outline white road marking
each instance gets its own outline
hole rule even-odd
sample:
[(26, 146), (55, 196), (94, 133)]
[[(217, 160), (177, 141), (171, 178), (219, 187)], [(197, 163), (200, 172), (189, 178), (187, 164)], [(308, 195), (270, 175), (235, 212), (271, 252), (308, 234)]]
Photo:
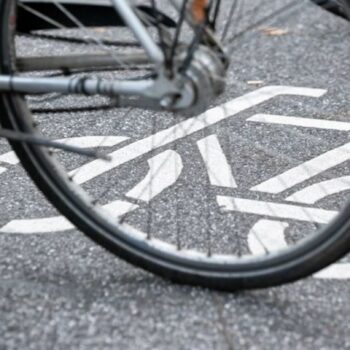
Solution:
[[(0, 233), (32, 234), (39, 234), (68, 231), (74, 229), (74, 225), (63, 216), (55, 216), (51, 217), (36, 219), (27, 219), (13, 220), (8, 223), (0, 229)], [(118, 200), (120, 201), (115, 201), (102, 207), (114, 218), (116, 218), (134, 210), (139, 206), (133, 204), (129, 202)]]
[(313, 277), (320, 279), (336, 279), (341, 280), (350, 279), (350, 263), (336, 263), (320, 271), (313, 275)]
[(350, 130), (350, 123), (330, 120), (318, 119), (307, 118), (299, 117), (294, 117), (278, 115), (262, 114), (257, 114), (247, 119), (247, 121), (264, 123), (273, 124), (278, 124), (294, 126), (298, 126), (310, 128), (314, 128), (331, 130), (348, 131)]
[(0, 162), (2, 162), (13, 165), (19, 164), (20, 162), (14, 151), (10, 151), (0, 156)]
[(175, 184), (181, 174), (183, 167), (182, 159), (177, 152), (169, 150), (162, 153), (148, 160), (149, 168), (150, 168), (148, 173), (144, 179), (130, 191), (125, 195), (128, 197), (148, 202), (150, 202), (155, 197), (166, 189)]
[(313, 204), (322, 199), (328, 196), (342, 192), (350, 189), (350, 176), (341, 177), (332, 179), (318, 183), (312, 185), (306, 188), (301, 190), (286, 198), (287, 201), (308, 204)]
[[(111, 147), (123, 142), (129, 139), (128, 137), (116, 136), (85, 136), (81, 137), (77, 137), (54, 140), (57, 142), (72, 146), (84, 148)], [(20, 162), (14, 151), (10, 151), (0, 156), (0, 162), (2, 162), (13, 165), (19, 164)]]
[(207, 169), (210, 182), (214, 186), (216, 186), (232, 188), (236, 188), (237, 186), (236, 182), (233, 176), (231, 168), (216, 135), (212, 135), (198, 141), (197, 143), (202, 157)]
[(121, 143), (129, 139), (129, 137), (121, 136), (82, 136), (84, 137), (79, 137), (67, 138), (59, 140), (56, 141), (64, 144), (83, 148), (87, 148), (108, 147), (112, 147)]
[[(192, 120), (199, 118), (194, 122), (183, 123), (138, 142), (141, 143), (128, 149), (128, 145), (115, 153), (115, 160), (121, 154), (129, 151), (129, 155), (125, 156), (127, 162), (157, 148), (182, 138), (232, 116), (248, 108), (278, 95), (287, 94), (320, 97), (327, 91), (323, 90), (282, 87), (268, 87), (234, 100), (220, 107), (215, 108)], [(222, 196), (218, 196), (218, 203), (222, 205), (225, 210), (244, 212), (281, 218), (324, 223), (333, 218), (336, 212), (281, 204), (253, 201)], [(206, 164), (212, 185), (218, 186), (233, 187), (237, 186), (228, 163), (217, 138), (213, 135), (198, 142), (199, 149)], [(289, 223), (262, 219), (257, 222), (248, 234), (248, 242), (251, 252), (256, 255), (265, 253), (264, 247), (271, 251), (277, 250), (286, 246), (284, 232)], [(164, 157), (163, 161), (167, 161), (169, 157), (166, 152), (149, 160), (150, 170), (145, 178), (126, 195), (146, 201), (151, 201), (150, 192), (155, 196), (176, 182), (182, 171), (178, 171), (174, 174), (170, 169), (171, 164), (167, 163), (157, 182), (153, 180), (154, 187), (152, 191), (148, 191), (152, 176), (161, 162), (162, 154)], [(20, 220), (13, 220), (0, 229), (0, 232), (29, 234), (36, 233), (60, 232), (74, 229), (73, 225), (65, 217), (57, 216), (48, 218)], [(350, 189), (350, 175), (326, 181), (308, 187), (287, 198), (287, 200), (311, 205), (326, 196)], [(350, 123), (335, 121), (262, 114), (258, 114), (248, 119), (248, 121), (266, 123), (345, 131), (350, 131)], [(81, 147), (110, 147), (125, 141), (127, 137), (103, 136), (88, 136), (66, 139), (57, 141)], [(337, 263), (315, 274), (313, 277), (327, 279), (350, 279), (350, 263)], [(114, 218), (139, 208), (138, 206), (126, 201), (117, 200), (102, 207)], [(20, 162), (14, 152), (8, 152), (0, 156), (0, 162), (15, 165)], [(181, 162), (181, 166), (175, 169), (182, 169), (182, 161), (177, 154), (171, 154), (172, 162)], [(206, 157), (205, 152), (207, 146), (210, 150), (210, 154)], [(0, 174), (6, 171), (5, 167), (0, 167)], [(142, 152), (142, 144), (146, 146), (146, 151)], [(350, 150), (345, 144), (345, 154)], [(166, 138), (172, 135), (177, 135), (172, 139)], [(117, 162), (112, 168), (122, 164)], [(342, 152), (341, 148), (329, 152), (338, 151)], [(154, 147), (149, 147), (152, 142)]]
[(153, 150), (168, 145), (173, 142), (183, 138), (229, 118), (247, 109), (281, 95), (294, 95), (315, 97), (319, 97), (325, 94), (327, 90), (282, 86), (268, 86), (260, 89), (237, 98), (218, 107), (213, 108), (198, 116), (184, 121), (165, 130), (159, 132), (146, 138), (135, 142), (109, 154), (113, 160), (108, 162), (101, 160), (96, 160), (89, 163), (80, 168), (74, 179), (75, 183), (82, 184), (108, 171), (148, 153)]
[(217, 201), (222, 211), (237, 212), (266, 216), (270, 216), (276, 218), (288, 219), (325, 224), (332, 220), (336, 216), (337, 212), (333, 211), (297, 206), (293, 205), (268, 202), (252, 200), (248, 199), (236, 198), (228, 196), (217, 196)]
[[(130, 191), (128, 192), (127, 196), (148, 202), (167, 188), (174, 184), (180, 175), (183, 167), (181, 157), (174, 151), (168, 150), (152, 158), (148, 161), (150, 169), (145, 178)], [(73, 229), (74, 227), (68, 220), (61, 216), (56, 216), (47, 218), (35, 219), (12, 220), (0, 229), (0, 233), (12, 233), (25, 234), (42, 233), (61, 232)], [(129, 202), (120, 200), (116, 200), (105, 205), (103, 207), (113, 218), (117, 218), (138, 208), (138, 206)]]
[(286, 242), (284, 233), (289, 224), (285, 222), (277, 221), (267, 220), (261, 219), (253, 226), (248, 235), (248, 245), (250, 250), (253, 255), (265, 255), (268, 251), (269, 253), (280, 250), (287, 247), (287, 242)]
[[(262, 255), (266, 254), (266, 247), (269, 252), (276, 251), (287, 247), (287, 243), (285, 239), (285, 231), (289, 225), (285, 222), (266, 220), (259, 220), (254, 226), (249, 233), (248, 240), (249, 247), (253, 255)], [(343, 280), (350, 279), (350, 263), (337, 263), (331, 265), (324, 269), (314, 274), (313, 277), (319, 279), (334, 279)]]
[(27, 219), (13, 220), (8, 223), (0, 229), (0, 233), (10, 233), (29, 234), (55, 232), (61, 232), (73, 229), (74, 227), (65, 217), (59, 216), (54, 216), (56, 217), (51, 217), (39, 219)]
[(139, 206), (130, 202), (122, 200), (117, 200), (103, 206), (103, 209), (107, 211), (111, 216), (112, 218), (116, 218), (116, 219), (139, 208)]
[[(326, 197), (343, 191), (350, 190), (350, 175), (321, 182), (310, 186), (289, 196), (286, 200), (305, 204), (313, 204)], [(273, 124), (278, 124), (331, 130), (350, 131), (350, 123), (335, 121), (284, 116), (263, 114), (257, 114), (247, 120), (253, 122), (259, 122)], [(315, 274), (314, 277), (320, 279), (350, 279), (350, 263), (336, 263)], [(266, 247), (276, 235), (280, 238), (280, 227), (273, 230), (265, 229), (264, 236), (258, 236)], [(332, 157), (342, 153), (344, 157), (338, 160), (339, 164), (343, 161), (350, 159), (342, 150), (337, 149), (332, 151), (328, 156)], [(259, 247), (257, 239), (253, 240), (252, 248), (257, 252), (263, 253), (263, 247)], [(261, 185), (257, 189), (266, 192), (267, 187), (273, 186), (268, 180), (265, 184), (265, 188)], [(325, 168), (332, 167), (332, 164), (327, 164), (327, 159), (318, 157), (319, 164), (326, 161)], [(282, 192), (286, 188), (284, 186), (274, 193)], [(349, 152), (348, 145), (345, 145), (346, 152)], [(291, 187), (291, 183), (287, 180), (287, 184)], [(285, 177), (280, 184), (282, 184), (286, 179)], [(288, 176), (293, 176), (290, 172)], [(253, 190), (257, 190), (256, 186)], [(256, 225), (260, 224), (260, 220)], [(303, 170), (300, 167), (301, 173)], [(275, 179), (271, 181), (276, 181), (276, 177)]]
[(256, 191), (276, 194), (284, 191), (313, 177), (346, 161), (350, 160), (350, 142), (344, 145), (327, 152), (304, 163), (281, 174), (258, 185), (251, 188), (251, 191)]

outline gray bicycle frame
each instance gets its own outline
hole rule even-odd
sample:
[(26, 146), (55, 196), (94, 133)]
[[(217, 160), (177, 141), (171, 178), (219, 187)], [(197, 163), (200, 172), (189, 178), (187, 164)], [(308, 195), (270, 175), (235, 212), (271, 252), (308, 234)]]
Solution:
[[(158, 78), (133, 81), (127, 80), (115, 80), (111, 81), (103, 79), (91, 78), (43, 78), (0, 75), (0, 91), (6, 92), (31, 93), (72, 93), (92, 95), (97, 94), (114, 96), (119, 95), (134, 95), (142, 97), (158, 99), (171, 94), (177, 94), (179, 90), (176, 84), (163, 77), (162, 74), (158, 74)], [(155, 43), (144, 25), (134, 11), (128, 0), (111, 0), (114, 7), (117, 12), (132, 32), (145, 51), (149, 62), (154, 64), (156, 68), (161, 73), (165, 58), (163, 53), (159, 46)]]

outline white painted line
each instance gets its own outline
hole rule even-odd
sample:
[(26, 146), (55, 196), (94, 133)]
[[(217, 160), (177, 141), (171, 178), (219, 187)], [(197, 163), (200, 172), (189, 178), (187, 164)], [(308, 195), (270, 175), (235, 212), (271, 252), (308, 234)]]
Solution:
[[(0, 228), (0, 233), (30, 234), (40, 234), (58, 232), (62, 232), (74, 229), (74, 225), (63, 216), (54, 216), (56, 217), (51, 217), (36, 219), (29, 219), (13, 220), (8, 223), (4, 226)], [(119, 200), (110, 203), (102, 207), (107, 211), (113, 218), (117, 218), (138, 208), (138, 206), (128, 202)]]
[(117, 200), (103, 206), (103, 209), (107, 211), (112, 218), (117, 218), (137, 209), (139, 206), (135, 204), (125, 201), (119, 200)]
[(294, 87), (282, 86), (268, 86), (260, 89), (235, 99), (218, 107), (213, 108), (198, 116), (184, 121), (165, 130), (159, 132), (146, 138), (135, 142), (109, 154), (113, 160), (108, 162), (101, 160), (95, 160), (72, 172), (73, 176), (77, 171), (77, 175), (74, 177), (75, 183), (82, 184), (108, 171), (148, 153), (151, 151), (169, 144), (215, 124), (225, 120), (247, 109), (281, 95), (294, 95), (314, 97), (319, 97), (325, 94), (327, 90)]
[(1, 228), (0, 229), (0, 233), (12, 233), (29, 234), (40, 233), (57, 232), (61, 232), (73, 229), (74, 227), (67, 219), (61, 216), (57, 216), (55, 217), (46, 218), (38, 219), (31, 219), (13, 220)]
[(262, 219), (257, 222), (250, 231), (248, 235), (248, 245), (250, 250), (253, 255), (266, 255), (267, 251), (269, 253), (277, 251), (287, 247), (287, 242), (286, 242), (284, 233), (289, 224), (285, 222), (278, 221), (266, 220)]
[(320, 279), (336, 279), (341, 280), (350, 279), (350, 263), (338, 263), (330, 266), (313, 275), (313, 277)]
[[(152, 158), (148, 161), (150, 169), (145, 178), (128, 193), (127, 196), (148, 202), (167, 188), (174, 184), (181, 174), (183, 167), (181, 157), (174, 151), (168, 150)], [(0, 233), (34, 234), (38, 234), (67, 231), (75, 228), (68, 220), (61, 216), (36, 219), (12, 220), (0, 229)], [(138, 206), (129, 202), (120, 200), (116, 200), (102, 207), (113, 218), (117, 218), (130, 212), (136, 210)]]
[(0, 162), (2, 162), (13, 165), (19, 164), (20, 161), (19, 160), (14, 151), (10, 151), (0, 156)]
[[(248, 234), (248, 242), (250, 250), (253, 255), (265, 255), (266, 251), (271, 252), (277, 251), (287, 247), (287, 243), (285, 239), (285, 231), (289, 225), (285, 222), (266, 220), (259, 220)], [(344, 263), (340, 262), (329, 266), (313, 275), (314, 278), (321, 279), (332, 279), (343, 280), (350, 279), (350, 263)]]
[(148, 160), (149, 167), (149, 171), (144, 179), (130, 191), (125, 196), (147, 202), (149, 202), (166, 189), (175, 184), (181, 174), (183, 167), (182, 158), (174, 151), (168, 150)]
[(197, 144), (207, 169), (210, 182), (213, 186), (227, 187), (230, 188), (236, 188), (237, 186), (236, 182), (233, 176), (231, 168), (216, 135), (212, 135), (198, 141)]
[(121, 143), (124, 142), (129, 139), (129, 137), (119, 136), (85, 136), (81, 137), (65, 138), (56, 141), (67, 145), (79, 147), (84, 148), (89, 148), (108, 147), (112, 147)]
[(337, 215), (337, 211), (332, 211), (291, 205), (245, 199), (237, 198), (226, 196), (217, 196), (217, 200), (218, 204), (221, 208), (221, 210), (231, 212), (238, 212), (258, 215), (284, 219), (289, 219), (310, 222), (320, 223), (325, 224), (332, 220)]
[(297, 126), (311, 128), (325, 129), (329, 130), (350, 131), (350, 123), (330, 120), (316, 119), (307, 118), (299, 117), (292, 117), (279, 115), (261, 114), (257, 114), (247, 119), (247, 121), (274, 124), (280, 124), (284, 125)]
[(327, 152), (304, 163), (281, 174), (258, 185), (251, 188), (252, 191), (256, 191), (276, 194), (284, 191), (315, 176), (344, 162), (350, 160), (350, 142), (344, 145)]
[(287, 198), (285, 199), (288, 201), (307, 204), (314, 204), (318, 201), (328, 196), (339, 193), (345, 191), (350, 190), (350, 176), (344, 176), (314, 184), (310, 186), (295, 193)]
[[(129, 139), (128, 137), (116, 136), (85, 136), (81, 137), (77, 137), (54, 140), (57, 142), (72, 146), (84, 148), (111, 147), (123, 142)], [(19, 164), (20, 162), (14, 151), (10, 151), (0, 156), (0, 162), (2, 162), (13, 165)]]

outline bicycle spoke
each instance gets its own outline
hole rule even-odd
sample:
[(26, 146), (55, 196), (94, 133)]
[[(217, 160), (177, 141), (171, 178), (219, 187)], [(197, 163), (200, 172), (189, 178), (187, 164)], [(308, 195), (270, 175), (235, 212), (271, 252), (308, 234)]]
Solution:
[(56, 28), (61, 29), (66, 29), (66, 26), (49, 17), (42, 13), (28, 6), (21, 2), (19, 2), (19, 6), (21, 7), (32, 14), (41, 19), (52, 25)]

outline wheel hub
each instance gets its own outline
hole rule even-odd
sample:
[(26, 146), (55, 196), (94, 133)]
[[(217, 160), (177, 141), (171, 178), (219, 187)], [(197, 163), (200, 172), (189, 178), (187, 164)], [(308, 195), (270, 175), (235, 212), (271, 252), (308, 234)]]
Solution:
[[(164, 109), (165, 108), (177, 111), (182, 111), (191, 115), (202, 112), (208, 107), (214, 97), (216, 97), (224, 91), (225, 85), (225, 74), (227, 69), (218, 54), (209, 48), (202, 46), (195, 53), (191, 63), (184, 73), (180, 77), (180, 73), (177, 73), (179, 80), (182, 85), (181, 93), (176, 96), (166, 96), (162, 101)], [(182, 54), (180, 62), (183, 62), (185, 58), (185, 54)]]

